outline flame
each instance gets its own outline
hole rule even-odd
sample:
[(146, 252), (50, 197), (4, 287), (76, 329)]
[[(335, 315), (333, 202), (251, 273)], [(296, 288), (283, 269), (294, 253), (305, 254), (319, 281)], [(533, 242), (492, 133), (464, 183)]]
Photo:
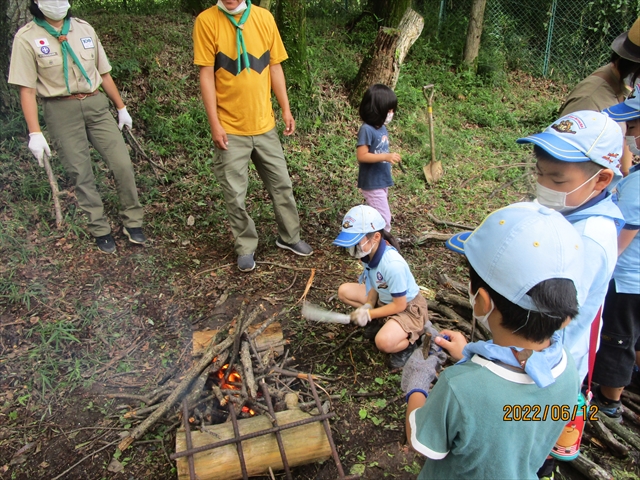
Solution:
[(229, 367), (229, 364), (225, 364), (217, 373), (221, 389), (240, 390), (241, 388), (230, 383), (241, 383), (241, 376), (233, 367), (230, 373), (226, 382), (225, 382), (224, 378)]

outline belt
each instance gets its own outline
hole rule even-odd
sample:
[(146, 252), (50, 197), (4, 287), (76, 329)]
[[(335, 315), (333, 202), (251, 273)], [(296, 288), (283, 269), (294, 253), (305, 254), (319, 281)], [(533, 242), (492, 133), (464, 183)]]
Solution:
[(71, 99), (83, 100), (88, 97), (96, 96), (99, 92), (99, 90), (95, 90), (95, 91), (88, 93), (78, 93), (66, 96), (48, 97), (46, 97), (46, 100), (73, 100)]

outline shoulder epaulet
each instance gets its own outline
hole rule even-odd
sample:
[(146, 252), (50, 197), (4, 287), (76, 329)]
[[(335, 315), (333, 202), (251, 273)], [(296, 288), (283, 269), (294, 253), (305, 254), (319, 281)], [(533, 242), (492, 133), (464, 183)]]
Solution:
[(86, 21), (82, 19), (76, 17), (72, 17), (72, 20), (74, 20), (81, 24), (89, 25), (90, 24)]
[(20, 28), (16, 33), (16, 37), (17, 36), (26, 32), (33, 28), (35, 25), (35, 24), (32, 20), (25, 25)]

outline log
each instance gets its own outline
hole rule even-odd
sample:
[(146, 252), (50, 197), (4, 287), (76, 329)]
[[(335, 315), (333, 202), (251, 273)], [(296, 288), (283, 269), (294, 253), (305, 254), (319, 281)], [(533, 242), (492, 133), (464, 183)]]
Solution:
[(249, 391), (249, 396), (253, 399), (257, 399), (257, 385), (254, 377), (253, 370), (249, 345), (247, 341), (243, 341), (242, 343), (240, 356), (244, 374), (243, 379), (246, 383), (247, 387)]
[[(321, 422), (316, 422), (286, 430), (281, 432), (285, 452), (289, 465), (293, 467), (327, 459), (331, 456), (331, 449)], [(235, 444), (212, 449), (193, 455), (197, 477), (201, 480), (230, 480), (242, 478), (242, 473)], [(268, 475), (269, 468), (282, 471), (283, 466), (278, 447), (275, 434), (270, 434), (243, 441), (242, 445), (248, 476)], [(197, 447), (234, 437), (233, 428), (230, 423), (205, 427), (203, 432), (193, 431), (192, 436), (193, 447)], [(267, 417), (261, 415), (237, 421), (241, 435), (271, 428), (272, 424)], [(298, 409), (281, 411), (275, 414), (278, 424), (283, 425), (311, 417), (310, 415)], [(178, 480), (189, 480), (189, 475), (187, 457), (177, 459)], [(186, 450), (185, 430), (179, 429), (176, 436), (176, 453)]]
[(622, 397), (624, 397), (636, 403), (636, 404), (640, 404), (640, 395), (630, 392), (626, 390), (623, 390), (622, 395)]
[[(177, 402), (184, 393), (195, 378), (199, 376), (202, 371), (209, 366), (213, 359), (222, 352), (229, 348), (235, 339), (233, 335), (228, 335), (224, 341), (218, 344), (215, 343), (216, 337), (212, 341), (212, 343), (205, 352), (199, 362), (193, 367), (189, 371), (180, 383), (167, 399), (146, 419), (126, 436), (122, 440), (118, 446), (119, 451), (123, 451), (129, 447), (134, 441), (138, 439), (158, 420), (169, 410), (173, 404)], [(221, 365), (217, 367), (219, 369)]]
[(587, 458), (583, 453), (568, 464), (590, 480), (614, 480), (614, 477), (607, 471)]
[(634, 411), (629, 408), (623, 408), (622, 410), (622, 414), (623, 418), (633, 423), (636, 427), (640, 427), (640, 416), (634, 412)]
[(628, 398), (623, 396), (621, 399), (623, 405), (637, 413), (640, 413), (640, 405), (637, 404), (632, 401)]
[(436, 294), (436, 300), (439, 302), (458, 307), (463, 308), (469, 311), (471, 310), (471, 306), (468, 298), (465, 298), (459, 295), (448, 293), (444, 291), (438, 291)]
[(436, 276), (438, 283), (448, 288), (451, 288), (463, 294), (468, 293), (468, 286), (460, 282), (450, 279), (447, 275), (439, 272)]
[(613, 435), (609, 429), (602, 422), (596, 421), (588, 422), (587, 424), (599, 441), (600, 440), (616, 457), (626, 457), (629, 453), (628, 447), (619, 442)]
[[(282, 342), (284, 338), (281, 325), (278, 321), (268, 326), (255, 340), (256, 347), (258, 351), (269, 350), (272, 346), (274, 351), (280, 355), (284, 354), (284, 345)], [(201, 355), (203, 351), (207, 348), (212, 338), (217, 334), (218, 330), (207, 330), (203, 331), (197, 331), (193, 332), (193, 348), (192, 355), (197, 356)], [(261, 326), (253, 327), (247, 329), (249, 334), (255, 332)], [(229, 332), (232, 336), (235, 330), (233, 327)]]
[(606, 427), (621, 438), (630, 445), (636, 449), (640, 451), (640, 439), (637, 435), (627, 428), (608, 417), (603, 413), (598, 414), (598, 419), (604, 423)]
[[(470, 336), (473, 330), (472, 325), (468, 321), (463, 318), (450, 308), (439, 303), (431, 301), (427, 301), (429, 310), (437, 312), (454, 321), (458, 329), (463, 331)], [(484, 331), (480, 331), (476, 330), (475, 334), (480, 340), (484, 340), (488, 338), (488, 337), (484, 335)], [(476, 323), (476, 327), (480, 324)]]

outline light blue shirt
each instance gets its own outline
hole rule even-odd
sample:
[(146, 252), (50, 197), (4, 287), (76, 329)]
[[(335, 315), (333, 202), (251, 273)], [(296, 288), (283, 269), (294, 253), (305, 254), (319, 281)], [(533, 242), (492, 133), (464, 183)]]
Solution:
[[(616, 293), (633, 294), (640, 294), (640, 233), (636, 233), (634, 238), (618, 259), (613, 276), (615, 281)], [(618, 197), (618, 205), (624, 217), (626, 224), (624, 228), (630, 230), (637, 232), (640, 228), (640, 166), (636, 166), (631, 169), (630, 174), (619, 183), (617, 187)]]
[(585, 377), (588, 371), (588, 361), (590, 330), (591, 324), (603, 303), (617, 260), (617, 241), (618, 231), (624, 226), (624, 220), (619, 208), (613, 203), (611, 195), (607, 194), (603, 199), (594, 203), (590, 202), (584, 207), (568, 213), (565, 217), (576, 229), (583, 239), (585, 264), (583, 276), (578, 286), (578, 293), (580, 305), (578, 314), (561, 333), (563, 337), (563, 343), (573, 357), (581, 379)]
[(378, 293), (380, 302), (384, 304), (392, 303), (394, 297), (399, 297), (406, 296), (407, 302), (413, 300), (419, 293), (419, 288), (411, 272), (407, 263), (397, 250), (382, 240), (373, 258), (365, 257), (363, 260), (365, 264), (365, 275), (368, 288), (373, 287)]

